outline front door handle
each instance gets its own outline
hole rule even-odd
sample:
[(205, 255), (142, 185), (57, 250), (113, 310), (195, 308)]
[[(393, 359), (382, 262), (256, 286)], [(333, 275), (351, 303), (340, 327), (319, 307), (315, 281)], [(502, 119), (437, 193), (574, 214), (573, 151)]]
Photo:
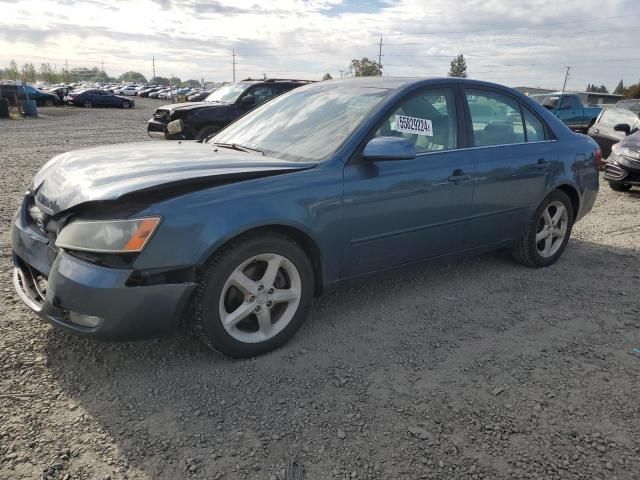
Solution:
[(598, 128), (594, 128), (593, 131), (595, 134), (601, 133), (600, 132)]
[(470, 180), (472, 178), (471, 175), (466, 174), (460, 169), (456, 169), (448, 179), (449, 182), (458, 183)]

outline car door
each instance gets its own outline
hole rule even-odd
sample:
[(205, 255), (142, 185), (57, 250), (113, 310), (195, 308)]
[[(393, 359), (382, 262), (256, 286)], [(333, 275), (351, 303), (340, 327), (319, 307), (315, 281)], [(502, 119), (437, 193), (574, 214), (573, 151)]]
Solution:
[(578, 129), (584, 126), (584, 114), (581, 102), (578, 96), (574, 95), (563, 95), (561, 98), (561, 103), (559, 107), (558, 117), (568, 126), (573, 129)]
[(485, 246), (520, 237), (531, 214), (544, 197), (550, 172), (558, 163), (555, 142), (549, 129), (535, 113), (510, 95), (487, 88), (464, 88), (464, 97), (468, 104), (475, 103), (489, 106), (496, 113), (488, 123), (485, 116), (477, 117), (472, 109), (467, 109), (468, 121), (472, 128), (470, 132), (473, 147), (468, 151), (475, 164), (474, 197), (472, 211), (473, 219), (470, 223), (472, 243), (474, 247)]
[[(467, 249), (468, 231), (473, 193), (473, 162), (468, 153), (458, 149), (463, 129), (459, 99), (451, 87), (429, 87), (409, 95), (392, 107), (379, 125), (372, 130), (370, 137), (392, 136), (408, 138), (416, 147), (417, 155), (414, 159), (367, 161), (357, 155), (348, 162), (344, 170), (343, 212), (346, 237), (343, 270), (344, 276), (352, 276)], [(428, 122), (431, 131), (424, 132), (408, 130), (406, 119)]]

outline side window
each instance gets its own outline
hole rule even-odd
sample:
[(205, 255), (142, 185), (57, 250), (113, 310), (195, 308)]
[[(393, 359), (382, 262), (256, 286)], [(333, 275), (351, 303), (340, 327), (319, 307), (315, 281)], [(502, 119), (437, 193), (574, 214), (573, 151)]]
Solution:
[(543, 141), (546, 139), (546, 135), (544, 125), (532, 112), (525, 107), (523, 107), (525, 128), (526, 130), (526, 141), (529, 142)]
[(454, 94), (452, 89), (443, 88), (441, 89), (428, 89), (416, 94), (412, 95), (401, 103), (383, 122), (374, 134), (375, 137), (390, 136), (402, 137), (408, 139), (415, 145), (417, 153), (422, 153), (455, 149), (457, 145), (457, 125)]
[(500, 93), (469, 89), (465, 91), (472, 121), (475, 146), (488, 146), (521, 143), (525, 142), (524, 128), (518, 102)]
[(268, 100), (274, 96), (273, 88), (265, 86), (259, 86), (254, 89), (252, 93), (255, 98), (255, 104), (258, 105)]

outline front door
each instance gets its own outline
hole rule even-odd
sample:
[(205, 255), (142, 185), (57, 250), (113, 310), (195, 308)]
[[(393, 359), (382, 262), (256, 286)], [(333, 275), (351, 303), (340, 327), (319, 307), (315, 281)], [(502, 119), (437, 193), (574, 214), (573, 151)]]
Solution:
[(468, 231), (467, 222), (471, 214), (474, 168), (469, 154), (457, 149), (460, 135), (457, 100), (451, 88), (430, 87), (413, 94), (396, 105), (385, 119), (372, 133), (371, 137), (394, 136), (407, 138), (415, 144), (417, 155), (415, 159), (370, 161), (359, 159), (353, 160), (346, 165), (344, 173), (344, 219), (346, 243), (344, 259), (344, 276), (352, 276), (463, 250), (467, 247)]

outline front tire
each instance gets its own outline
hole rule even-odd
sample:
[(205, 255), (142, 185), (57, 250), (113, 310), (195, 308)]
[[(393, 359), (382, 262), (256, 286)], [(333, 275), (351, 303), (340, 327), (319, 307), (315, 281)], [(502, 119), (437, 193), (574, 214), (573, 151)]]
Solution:
[(513, 246), (512, 253), (515, 260), (525, 265), (536, 268), (546, 267), (555, 263), (565, 250), (570, 237), (574, 219), (573, 205), (568, 195), (557, 189), (547, 196), (538, 208), (529, 223), (526, 234)]
[(617, 192), (625, 192), (629, 191), (632, 187), (631, 185), (613, 181), (610, 181), (609, 184), (611, 189)]
[(126, 101), (122, 101), (121, 106), (122, 109), (129, 109), (131, 106), (130, 102)]
[(83, 102), (83, 106), (86, 108), (91, 108), (92, 106), (92, 102), (88, 100), (87, 100)]
[(311, 262), (300, 246), (290, 238), (274, 232), (260, 235), (247, 235), (231, 242), (212, 258), (203, 268), (192, 303), (192, 328), (196, 335), (209, 347), (235, 358), (249, 358), (269, 352), (285, 344), (295, 333), (308, 315), (314, 293), (314, 277)]

